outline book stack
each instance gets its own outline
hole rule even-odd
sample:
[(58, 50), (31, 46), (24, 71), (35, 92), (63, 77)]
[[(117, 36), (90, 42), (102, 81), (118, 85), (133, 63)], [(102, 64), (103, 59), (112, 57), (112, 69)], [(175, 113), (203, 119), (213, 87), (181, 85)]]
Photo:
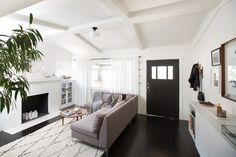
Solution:
[(75, 112), (71, 110), (66, 110), (62, 112), (63, 115), (67, 117), (73, 115)]

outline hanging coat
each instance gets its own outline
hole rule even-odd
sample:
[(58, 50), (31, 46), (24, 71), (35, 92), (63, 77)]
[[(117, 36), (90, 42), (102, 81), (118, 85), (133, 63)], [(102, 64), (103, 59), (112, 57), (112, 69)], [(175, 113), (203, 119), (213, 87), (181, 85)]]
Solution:
[(190, 88), (193, 88), (194, 91), (197, 91), (197, 88), (200, 87), (200, 81), (198, 64), (194, 64), (192, 68), (189, 80), (188, 80), (190, 84)]

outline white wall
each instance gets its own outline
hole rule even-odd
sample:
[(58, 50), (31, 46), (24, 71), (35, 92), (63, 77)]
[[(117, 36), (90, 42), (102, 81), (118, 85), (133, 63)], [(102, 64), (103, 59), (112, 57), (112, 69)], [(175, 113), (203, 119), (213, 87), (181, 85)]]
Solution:
[[(219, 47), (223, 43), (231, 39), (236, 37), (236, 0), (223, 0), (221, 4), (214, 10), (209, 13), (205, 20), (199, 33), (196, 37), (193, 50), (193, 63), (198, 62), (203, 65), (204, 69), (203, 90), (205, 94), (206, 101), (210, 101), (214, 103), (221, 103), (224, 109), (226, 109), (230, 113), (236, 115), (236, 103), (222, 97), (221, 96), (220, 92), (215, 92), (211, 89), (210, 82), (210, 72), (212, 67), (211, 64), (211, 51)], [(196, 100), (197, 92), (194, 92), (193, 95), (194, 100)]]
[(110, 52), (99, 54), (93, 56), (89, 56), (92, 58), (107, 57), (116, 58), (114, 57), (142, 56), (141, 71), (141, 85), (139, 101), (139, 105), (138, 112), (142, 114), (146, 114), (146, 61), (149, 60), (153, 60), (174, 59), (179, 59), (180, 67), (179, 65), (180, 73), (180, 101), (179, 105), (180, 109), (180, 119), (188, 119), (188, 109), (189, 103), (192, 99), (191, 89), (189, 87), (188, 78), (190, 74), (191, 66), (191, 52), (188, 46), (182, 45), (184, 46), (173, 46), (163, 47), (151, 48), (145, 49), (141, 51), (137, 50), (118, 50)]
[(38, 79), (41, 77), (44, 77), (49, 74), (52, 75), (52, 74), (56, 74), (58, 70), (58, 66), (59, 66), (62, 64), (66, 65), (65, 70), (63, 71), (65, 71), (64, 75), (70, 75), (71, 73), (72, 54), (68, 51), (62, 48), (57, 45), (51, 44), (50, 42), (46, 41), (43, 42), (45, 43), (40, 44), (38, 49), (44, 54), (43, 58), (42, 59), (43, 68), (38, 72), (34, 73), (27, 73), (27, 78), (31, 80)]

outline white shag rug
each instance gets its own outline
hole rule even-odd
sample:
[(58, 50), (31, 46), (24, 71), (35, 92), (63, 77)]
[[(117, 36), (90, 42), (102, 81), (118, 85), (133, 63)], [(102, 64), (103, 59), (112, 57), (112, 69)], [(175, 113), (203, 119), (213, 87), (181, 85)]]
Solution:
[(1, 147), (0, 148), (0, 157), (101, 157), (104, 151), (91, 146), (81, 142), (73, 137), (73, 141), (72, 141), (70, 125), (74, 120), (65, 117), (65, 123), (62, 127), (61, 119), (44, 127), (28, 135), (14, 141)]

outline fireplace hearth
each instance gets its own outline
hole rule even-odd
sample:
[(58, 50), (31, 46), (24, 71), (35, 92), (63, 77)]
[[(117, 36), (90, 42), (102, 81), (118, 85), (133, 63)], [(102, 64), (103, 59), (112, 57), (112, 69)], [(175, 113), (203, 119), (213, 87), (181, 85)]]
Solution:
[(25, 101), (22, 101), (22, 113), (21, 115), (22, 119), (22, 123), (24, 123), (33, 120), (37, 118), (39, 118), (48, 114), (48, 93), (46, 93), (37, 95), (30, 96), (29, 95)]

